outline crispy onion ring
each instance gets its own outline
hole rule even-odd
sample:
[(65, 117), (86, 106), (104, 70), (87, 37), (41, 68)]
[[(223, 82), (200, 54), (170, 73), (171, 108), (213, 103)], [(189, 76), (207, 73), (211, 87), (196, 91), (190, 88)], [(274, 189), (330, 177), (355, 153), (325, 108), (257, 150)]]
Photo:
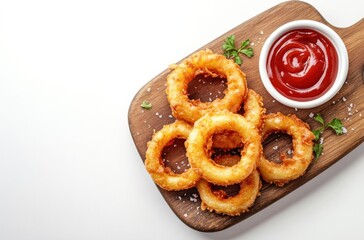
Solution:
[[(263, 105), (263, 98), (257, 93), (253, 90), (249, 88), (247, 96), (244, 102), (244, 112), (243, 116), (250, 122), (254, 125), (259, 129), (261, 128), (263, 120), (263, 116), (266, 110)], [(228, 149), (236, 148), (238, 147), (242, 147), (240, 135), (235, 132), (224, 132), (219, 134), (215, 134), (213, 137), (213, 148)]]
[(255, 168), (250, 175), (240, 183), (240, 189), (238, 194), (233, 196), (228, 197), (225, 191), (220, 189), (213, 191), (212, 184), (202, 178), (197, 184), (197, 188), (201, 199), (201, 209), (204, 210), (215, 211), (216, 213), (229, 215), (234, 216), (240, 215), (242, 213), (247, 211), (254, 203), (261, 187), (261, 183), (258, 171)]
[[(173, 116), (178, 119), (193, 123), (210, 110), (222, 109), (226, 109), (232, 112), (237, 112), (246, 96), (247, 92), (247, 83), (245, 75), (237, 64), (222, 55), (212, 53), (212, 51), (207, 49), (193, 54), (179, 64), (174, 66), (174, 70), (168, 75), (166, 92)], [(222, 99), (218, 98), (211, 102), (202, 102), (199, 100), (191, 100), (188, 96), (188, 83), (194, 79), (198, 75), (203, 73), (213, 76), (219, 76), (227, 79), (227, 88), (224, 93), (225, 95)]]
[[(225, 186), (241, 182), (244, 179), (255, 169), (256, 163), (259, 159), (262, 151), (261, 144), (261, 137), (258, 131), (253, 124), (247, 121), (243, 116), (226, 111), (215, 111), (208, 113), (195, 122), (194, 126), (188, 138), (185, 143), (187, 155), (189, 159), (191, 167), (200, 169), (203, 178), (212, 183), (217, 185), (221, 185)], [(241, 152), (241, 157), (238, 163), (230, 167), (216, 164), (210, 157), (211, 145), (211, 139), (214, 133), (225, 131), (235, 131), (239, 134), (244, 146)]]
[(184, 173), (178, 174), (174, 173), (171, 169), (165, 168), (162, 159), (161, 154), (164, 148), (168, 143), (177, 138), (186, 139), (188, 136), (192, 128), (189, 124), (182, 121), (177, 121), (171, 124), (165, 126), (160, 130), (154, 134), (152, 140), (147, 143), (148, 147), (146, 152), (146, 156), (145, 165), (148, 172), (151, 176), (156, 184), (162, 188), (169, 191), (175, 190), (175, 191), (187, 189), (195, 186), (197, 182), (200, 178), (200, 174), (198, 170), (192, 167), (188, 168)]
[(292, 136), (293, 151), (293, 155), (290, 159), (284, 152), (280, 156), (282, 163), (277, 163), (267, 160), (263, 153), (258, 163), (258, 168), (262, 177), (266, 182), (275, 184), (278, 186), (282, 186), (288, 182), (297, 178), (304, 174), (307, 168), (312, 161), (313, 157), (313, 140), (315, 138), (308, 125), (294, 115), (289, 115), (287, 116), (280, 113), (270, 114), (265, 117), (264, 126), (262, 132), (263, 140), (267, 138), (272, 132), (284, 132)]
[(218, 165), (231, 166), (232, 166), (236, 164), (240, 161), (240, 157), (239, 155), (235, 155), (226, 154), (222, 155), (217, 155), (217, 156), (213, 158), (214, 162), (218, 164)]

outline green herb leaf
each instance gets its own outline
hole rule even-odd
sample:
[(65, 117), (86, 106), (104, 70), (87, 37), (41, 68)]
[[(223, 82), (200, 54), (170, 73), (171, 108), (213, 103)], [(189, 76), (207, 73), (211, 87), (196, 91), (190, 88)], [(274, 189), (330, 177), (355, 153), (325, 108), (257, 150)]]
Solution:
[(333, 129), (337, 135), (339, 135), (343, 134), (343, 125), (340, 119), (334, 118), (332, 121), (327, 124), (327, 127), (329, 127)]
[(254, 53), (252, 48), (248, 48), (246, 49), (242, 49), (240, 52), (250, 58), (255, 55), (254, 54)]
[(152, 104), (149, 102), (145, 100), (144, 100), (141, 105), (142, 108), (149, 110), (152, 108)]
[(313, 147), (314, 155), (315, 155), (315, 159), (317, 159), (322, 155), (323, 149), (323, 145), (318, 143), (315, 143)]
[(223, 48), (223, 50), (227, 52), (230, 51), (231, 51), (235, 49), (235, 47), (227, 43), (224, 43)]
[(322, 115), (318, 113), (314, 118), (314, 120), (315, 120), (323, 125), (324, 125), (324, 120), (322, 116), (320, 116)]
[(229, 45), (235, 46), (235, 35), (232, 35), (227, 38), (227, 42), (231, 44)]
[(248, 39), (242, 42), (239, 49), (236, 48), (235, 43), (235, 35), (230, 35), (232, 36), (229, 36), (225, 39), (222, 47), (224, 51), (224, 55), (228, 58), (232, 58), (238, 65), (241, 65), (242, 64), (242, 60), (239, 54), (240, 53), (250, 58), (254, 55), (253, 49), (251, 47), (247, 48), (250, 44), (250, 40)]
[(224, 55), (228, 58), (234, 58), (239, 54), (235, 51), (237, 50), (232, 49), (234, 50), (226, 51), (225, 51)]
[(317, 129), (312, 131), (315, 136), (315, 141), (318, 141), (320, 138), (321, 133), (321, 129)]
[(334, 130), (337, 135), (340, 135), (344, 133), (343, 131), (344, 127), (341, 120), (336, 118), (332, 119), (329, 123), (325, 125), (325, 122), (321, 114), (317, 114), (314, 118), (314, 120), (318, 122), (322, 125), (321, 127), (317, 129), (312, 131), (315, 136), (315, 140), (314, 141), (315, 143), (313, 149), (315, 155), (315, 159), (322, 155), (323, 150), (323, 146), (320, 142), (321, 134), (328, 128), (330, 128)]
[(237, 64), (240, 65), (242, 64), (242, 60), (241, 60), (240, 56), (237, 55), (237, 57), (236, 55), (234, 59)]
[(236, 36), (232, 35), (228, 37), (227, 37), (225, 41), (224, 40), (223, 49), (225, 51), (230, 51), (235, 49), (235, 37)]
[(250, 40), (248, 39), (244, 41), (241, 43), (241, 45), (240, 49), (244, 49), (245, 48), (250, 44)]

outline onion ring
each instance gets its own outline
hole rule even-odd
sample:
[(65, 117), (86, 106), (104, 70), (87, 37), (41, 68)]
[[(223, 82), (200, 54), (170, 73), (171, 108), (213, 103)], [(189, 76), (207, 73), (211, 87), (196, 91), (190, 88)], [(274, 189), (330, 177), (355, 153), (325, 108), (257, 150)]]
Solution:
[(171, 124), (165, 126), (160, 130), (153, 135), (152, 140), (148, 142), (147, 146), (148, 146), (146, 153), (145, 166), (148, 172), (151, 176), (156, 184), (162, 188), (169, 191), (175, 190), (175, 191), (187, 189), (195, 186), (197, 182), (200, 178), (200, 174), (198, 169), (191, 167), (181, 174), (177, 174), (168, 168), (165, 168), (162, 159), (161, 154), (164, 148), (168, 143), (177, 138), (187, 139), (188, 136), (192, 128), (189, 124), (182, 121), (177, 121)]
[(262, 177), (266, 182), (275, 184), (278, 186), (282, 186), (288, 182), (297, 178), (304, 174), (307, 168), (312, 161), (313, 157), (313, 145), (314, 135), (310, 130), (308, 124), (304, 122), (294, 115), (289, 115), (287, 116), (280, 113), (270, 114), (265, 117), (264, 123), (264, 127), (262, 131), (263, 140), (267, 138), (272, 132), (284, 132), (292, 136), (293, 151), (293, 155), (290, 159), (284, 152), (280, 156), (282, 163), (277, 163), (267, 160), (263, 152), (258, 163), (258, 168)]
[[(263, 115), (265, 114), (266, 110), (263, 105), (263, 98), (257, 93), (253, 89), (248, 89), (248, 93), (246, 98), (244, 102), (244, 112), (243, 116), (250, 122), (252, 123), (259, 129), (261, 128), (263, 120)], [(236, 148), (241, 147), (241, 139), (239, 135), (235, 132), (226, 132), (222, 133), (213, 135), (213, 148), (228, 149)]]
[[(187, 155), (189, 159), (191, 167), (200, 169), (203, 178), (214, 184), (224, 186), (239, 183), (248, 176), (256, 168), (256, 163), (259, 159), (262, 151), (261, 144), (261, 137), (258, 131), (253, 124), (248, 122), (243, 116), (226, 111), (214, 111), (208, 113), (195, 122), (194, 126), (188, 138), (185, 143)], [(211, 139), (213, 134), (217, 132), (226, 131), (235, 131), (239, 134), (244, 146), (241, 152), (241, 157), (239, 162), (231, 167), (219, 165), (212, 160), (210, 156), (211, 148)]]
[(258, 171), (255, 168), (250, 175), (240, 183), (240, 189), (237, 195), (228, 197), (225, 191), (221, 190), (213, 191), (212, 188), (212, 184), (202, 178), (196, 185), (201, 199), (201, 209), (204, 210), (215, 211), (216, 213), (229, 215), (232, 216), (237, 216), (246, 211), (254, 204), (256, 198), (259, 194), (261, 183)]
[(230, 166), (232, 166), (236, 164), (240, 161), (240, 156), (238, 155), (232, 155), (228, 153), (229, 154), (223, 153), (225, 154), (220, 154), (214, 157), (213, 156), (213, 161), (219, 165)]
[[(219, 109), (226, 109), (232, 112), (237, 112), (246, 96), (247, 92), (247, 83), (245, 75), (241, 70), (239, 66), (231, 60), (220, 54), (215, 54), (210, 50), (206, 49), (193, 54), (179, 64), (173, 66), (173, 71), (167, 76), (167, 86), (166, 90), (167, 98), (171, 108), (173, 116), (178, 119), (193, 123), (209, 111)], [(211, 102), (202, 102), (199, 100), (192, 100), (188, 98), (188, 83), (194, 79), (198, 75), (203, 73), (214, 77), (219, 76), (227, 79), (227, 88), (224, 93), (225, 95), (222, 99), (218, 98)]]

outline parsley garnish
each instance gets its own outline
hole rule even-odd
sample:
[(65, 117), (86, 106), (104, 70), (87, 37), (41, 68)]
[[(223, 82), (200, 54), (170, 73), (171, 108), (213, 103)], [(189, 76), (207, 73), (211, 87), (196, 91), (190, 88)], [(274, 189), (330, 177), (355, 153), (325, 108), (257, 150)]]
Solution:
[(141, 105), (142, 108), (149, 110), (152, 108), (152, 104), (149, 102), (145, 100), (144, 100)]
[(238, 65), (242, 65), (242, 60), (239, 54), (242, 54), (250, 58), (254, 55), (253, 49), (251, 47), (247, 47), (250, 45), (250, 40), (248, 39), (244, 40), (246, 41), (241, 42), (240, 48), (237, 49), (235, 46), (235, 35), (231, 35), (225, 39), (224, 43), (222, 47), (224, 51), (224, 55), (228, 58), (234, 59), (234, 60)]
[(340, 135), (344, 133), (344, 127), (341, 120), (336, 118), (332, 119), (329, 123), (325, 124), (325, 122), (321, 114), (317, 114), (314, 118), (314, 120), (320, 123), (321, 127), (312, 131), (315, 136), (315, 140), (314, 141), (315, 143), (313, 149), (315, 155), (315, 159), (317, 159), (322, 154), (323, 150), (323, 146), (321, 140), (320, 142), (321, 135), (327, 128), (331, 128), (337, 134), (335, 135)]

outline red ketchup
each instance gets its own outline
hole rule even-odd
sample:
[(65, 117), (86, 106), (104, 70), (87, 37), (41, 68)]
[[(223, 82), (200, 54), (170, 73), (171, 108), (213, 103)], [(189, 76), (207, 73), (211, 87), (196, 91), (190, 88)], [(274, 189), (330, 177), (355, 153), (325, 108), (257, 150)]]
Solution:
[(333, 84), (337, 74), (338, 66), (338, 58), (337, 53), (332, 43), (324, 36), (320, 33), (316, 31), (308, 29), (296, 29), (288, 32), (281, 36), (272, 46), (269, 52), (267, 62), (267, 69), (270, 80), (274, 87), (283, 95), (289, 99), (301, 101), (307, 101), (315, 99), (319, 97), (329, 90)]

